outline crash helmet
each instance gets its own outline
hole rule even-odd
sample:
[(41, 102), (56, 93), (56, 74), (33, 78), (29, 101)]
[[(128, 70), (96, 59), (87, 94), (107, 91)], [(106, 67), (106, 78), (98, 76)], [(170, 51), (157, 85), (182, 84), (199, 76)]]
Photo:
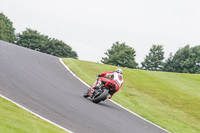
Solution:
[(119, 68), (118, 69), (117, 67), (116, 72), (122, 74), (123, 72), (123, 70)]

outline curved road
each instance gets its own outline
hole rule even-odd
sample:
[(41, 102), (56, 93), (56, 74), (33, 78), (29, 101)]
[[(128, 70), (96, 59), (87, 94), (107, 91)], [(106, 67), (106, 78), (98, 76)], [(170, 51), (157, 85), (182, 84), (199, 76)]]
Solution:
[(88, 87), (86, 86), (76, 78), (60, 63), (59, 58), (25, 48), (5, 42), (0, 41), (0, 94), (1, 94), (32, 111), (46, 118), (55, 123), (76, 133), (146, 133), (162, 133), (167, 132), (145, 121), (134, 115), (114, 104), (108, 100), (99, 104), (94, 104), (88, 99), (83, 98), (82, 95)]

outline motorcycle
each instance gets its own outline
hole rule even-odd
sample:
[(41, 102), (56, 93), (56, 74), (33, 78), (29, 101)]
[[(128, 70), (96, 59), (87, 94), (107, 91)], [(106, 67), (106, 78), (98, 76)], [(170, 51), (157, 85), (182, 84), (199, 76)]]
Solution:
[[(115, 92), (115, 84), (113, 84), (110, 80), (103, 77), (99, 77), (98, 79), (97, 77), (97, 81), (93, 84), (93, 86), (82, 96), (86, 98), (88, 97), (95, 103), (100, 103), (98, 102), (104, 101), (110, 97), (113, 92)], [(105, 84), (109, 84), (108, 88), (107, 86), (106, 88)]]

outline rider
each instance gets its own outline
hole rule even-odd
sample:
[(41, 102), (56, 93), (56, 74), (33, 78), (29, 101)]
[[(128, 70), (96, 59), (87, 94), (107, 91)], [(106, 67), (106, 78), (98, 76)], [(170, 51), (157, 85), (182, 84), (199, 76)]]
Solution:
[[(109, 78), (109, 81), (106, 80), (105, 87), (109, 87), (113, 89), (110, 91), (110, 96), (108, 97), (109, 99), (112, 98), (112, 97), (114, 94), (115, 93), (118, 91), (119, 91), (119, 90), (123, 84), (124, 80), (123, 82), (123, 75), (122, 77), (123, 70), (119, 68), (117, 68), (116, 71), (106, 72), (99, 74), (98, 77), (105, 77)], [(95, 89), (98, 87), (98, 83), (95, 88), (94, 86), (94, 90)]]

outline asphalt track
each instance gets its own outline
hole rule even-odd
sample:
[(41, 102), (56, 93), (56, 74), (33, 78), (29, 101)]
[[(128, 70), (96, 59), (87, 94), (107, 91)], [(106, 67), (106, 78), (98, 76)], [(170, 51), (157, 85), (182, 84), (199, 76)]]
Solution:
[(150, 123), (145, 121), (125, 110), (114, 104), (108, 100), (99, 104), (94, 104), (88, 99), (83, 98), (83, 93), (89, 88), (76, 78), (60, 63), (59, 58), (25, 48), (12, 44), (6, 42), (0, 41), (0, 93), (19, 104), (53, 122), (76, 133), (164, 133), (167, 132)]

